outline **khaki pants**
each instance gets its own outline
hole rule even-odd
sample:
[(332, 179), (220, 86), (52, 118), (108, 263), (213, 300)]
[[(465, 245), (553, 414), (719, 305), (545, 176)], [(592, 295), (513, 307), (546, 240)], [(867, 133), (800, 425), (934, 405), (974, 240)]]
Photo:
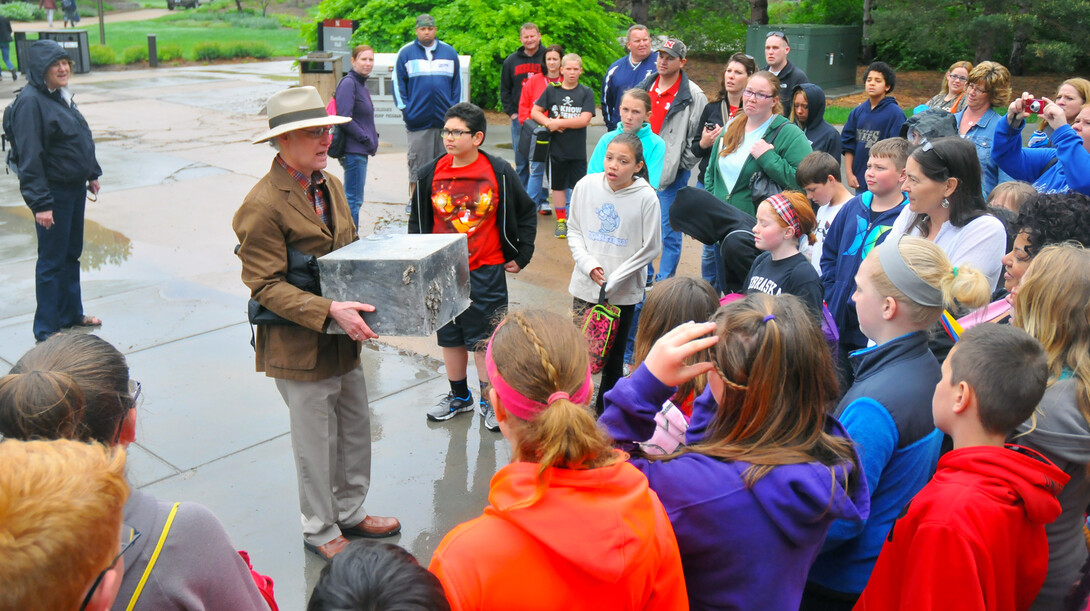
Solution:
[(277, 379), (276, 385), (290, 411), (291, 438), (297, 473), (304, 540), (313, 545), (324, 545), (341, 534), (340, 526), (355, 526), (367, 516), (363, 504), (369, 488), (371, 468), (371, 435), (365, 378), (361, 366), (345, 374), (318, 381), (297, 381)]

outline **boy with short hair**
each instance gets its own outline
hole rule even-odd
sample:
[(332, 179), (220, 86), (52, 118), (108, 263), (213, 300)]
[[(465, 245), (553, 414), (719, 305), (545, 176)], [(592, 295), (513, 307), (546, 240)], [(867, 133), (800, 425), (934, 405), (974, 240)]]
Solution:
[(889, 95), (894, 89), (896, 81), (896, 73), (888, 64), (878, 61), (868, 65), (864, 87), (869, 98), (851, 111), (842, 131), (842, 142), (845, 167), (849, 168), (848, 179), (848, 186), (858, 191), (865, 188), (865, 173), (872, 146), (879, 141), (899, 136), (902, 124), (906, 121), (905, 113), (898, 105), (895, 98)]
[(553, 202), (557, 220), (554, 236), (559, 239), (567, 239), (566, 209), (570, 191), (587, 172), (586, 129), (595, 113), (594, 93), (590, 88), (577, 82), (583, 71), (581, 56), (570, 52), (562, 58), (561, 69), (562, 80), (560, 87), (547, 87), (535, 104), (530, 116), (552, 133), (549, 148), (550, 162), (549, 171)]
[(536, 207), (522, 187), (516, 172), (509, 163), (479, 150), (484, 141), (487, 124), (483, 111), (471, 103), (459, 103), (447, 110), (441, 135), (447, 153), (422, 169), (409, 218), (408, 233), (462, 233), (467, 235), (471, 287), (469, 308), (437, 332), (451, 390), (427, 415), (430, 420), (443, 421), (473, 409), (473, 394), (468, 390), (467, 375), (468, 353), (473, 353), (482, 392), (478, 406), (486, 427), (495, 432), (499, 427), (484, 391), (488, 383), (483, 346), (509, 303), (505, 272), (517, 273), (528, 264), (533, 254), (536, 231)]
[(812, 246), (808, 255), (813, 266), (820, 276), (822, 252), (825, 237), (836, 216), (843, 207), (854, 195), (839, 181), (840, 165), (837, 159), (827, 152), (817, 151), (807, 155), (800, 163), (796, 172), (796, 181), (803, 189), (813, 204), (819, 207), (816, 213), (817, 226), (814, 232), (817, 240)]
[(910, 502), (889, 533), (869, 582), (854, 609), (941, 609), (1026, 610), (1033, 602), (1047, 574), (1048, 546), (1044, 526), (1058, 517), (1062, 509), (1056, 496), (1070, 477), (1034, 450), (1004, 443), (1017, 426), (1030, 417), (1044, 393), (1048, 377), (1047, 358), (1040, 344), (1023, 330), (1007, 325), (977, 325), (963, 334), (942, 366), (943, 377), (936, 386), (932, 408), (936, 426), (953, 438), (954, 449), (940, 458), (934, 477)]
[(820, 264), (825, 294), (825, 302), (836, 322), (840, 337), (838, 366), (842, 388), (849, 388), (853, 379), (848, 353), (867, 346), (867, 339), (860, 329), (854, 306), (849, 297), (855, 292), (855, 276), (862, 261), (872, 249), (882, 242), (908, 200), (901, 191), (902, 175), (907, 159), (909, 144), (904, 138), (888, 138), (871, 147), (865, 175), (868, 190), (850, 199), (839, 212), (827, 232), (823, 243)]

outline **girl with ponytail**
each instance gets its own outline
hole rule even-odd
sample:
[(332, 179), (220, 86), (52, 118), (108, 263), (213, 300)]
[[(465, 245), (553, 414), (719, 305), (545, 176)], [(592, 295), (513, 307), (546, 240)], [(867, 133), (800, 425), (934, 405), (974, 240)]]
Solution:
[[(798, 609), (808, 570), (835, 518), (861, 520), (867, 517), (866, 490), (852, 443), (839, 423), (826, 413), (837, 395), (835, 370), (823, 333), (798, 297), (786, 294), (774, 296), (757, 293), (720, 307), (710, 322), (687, 322), (660, 338), (631, 377), (619, 381), (606, 398), (606, 410), (598, 423), (633, 453), (630, 462), (643, 471), (671, 518), (681, 554), (691, 609)], [(636, 442), (649, 438), (655, 426), (654, 415), (680, 384), (707, 373), (707, 388), (695, 402), (684, 449), (665, 456), (636, 455)], [(710, 349), (712, 362), (690, 363), (690, 357)]]
[(928, 347), (928, 329), (938, 321), (944, 308), (978, 307), (989, 302), (991, 284), (984, 274), (968, 266), (953, 267), (941, 247), (923, 238), (908, 236), (886, 240), (863, 260), (855, 277), (854, 301), (861, 331), (877, 345), (850, 352), (849, 358), (856, 377), (834, 412), (859, 447), (870, 496), (870, 516), (864, 523), (834, 522), (824, 550), (814, 563), (801, 609), (851, 609), (867, 583), (886, 537), (899, 513), (932, 476), (939, 457), (943, 434), (934, 425), (931, 406), (935, 387), (942, 377), (939, 362)]
[(567, 608), (653, 609), (686, 609), (686, 592), (677, 545), (665, 510), (638, 470), (628, 463), (596, 423), (588, 407), (593, 391), (585, 339), (567, 317), (544, 311), (511, 312), (492, 334), (486, 352), (491, 398), (502, 433), (512, 446), (512, 462), (492, 477), (489, 505), (482, 516), (458, 526), (443, 538), (428, 568), (440, 578), (452, 609)]

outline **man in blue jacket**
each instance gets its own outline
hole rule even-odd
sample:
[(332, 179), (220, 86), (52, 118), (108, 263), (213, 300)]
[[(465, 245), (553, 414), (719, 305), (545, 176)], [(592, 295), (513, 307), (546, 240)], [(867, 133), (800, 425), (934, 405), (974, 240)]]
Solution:
[(646, 25), (636, 24), (628, 29), (626, 43), (629, 54), (617, 60), (611, 64), (604, 79), (601, 101), (602, 112), (608, 131), (613, 131), (620, 122), (619, 107), (624, 91), (634, 87), (649, 76), (655, 73), (658, 54), (651, 52), (652, 40)]
[(436, 39), (436, 22), (432, 16), (423, 14), (417, 17), (415, 25), (417, 39), (405, 45), (399, 50), (396, 61), (396, 77), (393, 82), (395, 103), (402, 113), (408, 134), (408, 147), (407, 156), (411, 194), (418, 177), (419, 170), (445, 152), (440, 136), (446, 110), (463, 98), (459, 57), (451, 46)]

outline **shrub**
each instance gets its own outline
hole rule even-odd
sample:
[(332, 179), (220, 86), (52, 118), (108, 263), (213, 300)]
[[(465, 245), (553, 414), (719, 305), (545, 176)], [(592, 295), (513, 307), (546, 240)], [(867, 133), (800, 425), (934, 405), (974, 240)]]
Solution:
[(157, 49), (157, 56), (160, 61), (169, 61), (183, 59), (184, 53), (182, 46), (174, 43), (169, 43), (167, 44), (159, 45)]
[(36, 4), (25, 2), (13, 2), (0, 5), (0, 14), (12, 21), (33, 21), (45, 19), (45, 11)]
[(251, 57), (260, 59), (271, 57), (272, 51), (270, 47), (264, 42), (255, 42), (237, 41), (223, 44), (223, 57), (238, 58)]
[(194, 45), (193, 50), (194, 59), (204, 61), (220, 59), (224, 57), (223, 49), (219, 43), (215, 42), (202, 42)]
[(89, 44), (89, 53), (92, 66), (99, 66), (113, 64), (117, 63), (116, 53), (109, 46), (98, 44)]
[(146, 62), (148, 59), (148, 49), (146, 45), (137, 45), (126, 48), (122, 53), (122, 63), (127, 64), (131, 64), (141, 62)]
[(612, 2), (588, 2), (584, 0), (553, 0), (547, 3), (527, 2), (523, 0), (452, 0), (445, 2), (414, 0), (324, 0), (316, 10), (314, 22), (303, 25), (303, 35), (313, 48), (316, 42), (316, 21), (332, 18), (360, 20), (360, 27), (348, 45), (369, 44), (379, 52), (395, 52), (404, 44), (414, 38), (414, 21), (418, 14), (427, 12), (434, 16), (439, 27), (440, 39), (450, 44), (461, 54), (472, 56), (470, 68), (472, 84), (471, 101), (485, 108), (498, 109), (501, 66), (503, 59), (518, 47), (518, 28), (527, 20), (538, 24), (543, 34), (543, 45), (558, 43), (582, 56), (584, 72), (581, 82), (597, 92), (600, 88), (601, 78), (611, 62), (623, 55), (624, 50), (616, 41), (628, 24), (626, 16), (608, 10)]

